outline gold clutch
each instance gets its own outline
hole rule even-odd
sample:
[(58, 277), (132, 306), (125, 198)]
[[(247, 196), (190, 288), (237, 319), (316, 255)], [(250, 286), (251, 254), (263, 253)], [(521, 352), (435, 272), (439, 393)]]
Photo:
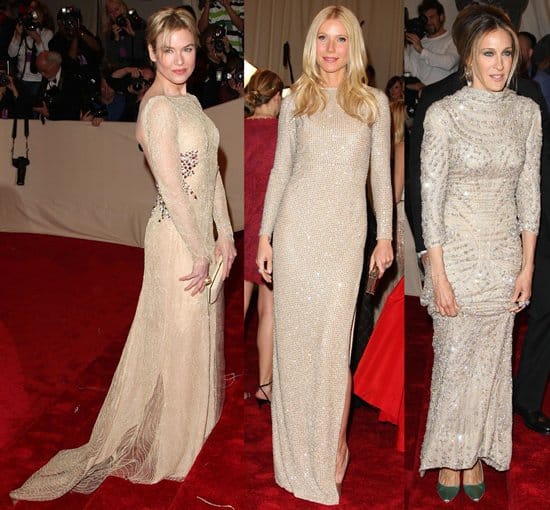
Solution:
[(210, 305), (216, 302), (223, 288), (223, 284), (224, 282), (222, 278), (223, 270), (223, 260), (221, 257), (218, 261), (210, 266), (210, 272), (209, 277), (211, 282), (207, 285), (208, 299)]

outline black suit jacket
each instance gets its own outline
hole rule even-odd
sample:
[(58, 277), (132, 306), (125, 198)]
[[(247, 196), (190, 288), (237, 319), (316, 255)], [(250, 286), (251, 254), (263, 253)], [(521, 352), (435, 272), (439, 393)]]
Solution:
[[(425, 247), (422, 235), (421, 212), (421, 162), (420, 157), (421, 147), (424, 131), (423, 124), (428, 107), (433, 103), (445, 97), (454, 93), (467, 84), (461, 76), (462, 72), (458, 71), (440, 81), (425, 88), (416, 110), (409, 149), (408, 173), (405, 185), (406, 189), (407, 214), (413, 233), (417, 252), (423, 251)], [(518, 94), (533, 99), (540, 107), (542, 116), (543, 146), (541, 157), (541, 220), (537, 247), (537, 251), (550, 255), (550, 127), (550, 119), (544, 98), (537, 83), (524, 78), (519, 78), (514, 88)]]
[[(82, 87), (80, 82), (69, 69), (62, 67), (59, 83), (54, 91), (47, 91), (52, 100), (48, 103), (49, 115), (49, 120), (80, 120), (80, 113), (82, 106)], [(49, 80), (43, 79), (39, 92), (38, 98), (44, 98)]]

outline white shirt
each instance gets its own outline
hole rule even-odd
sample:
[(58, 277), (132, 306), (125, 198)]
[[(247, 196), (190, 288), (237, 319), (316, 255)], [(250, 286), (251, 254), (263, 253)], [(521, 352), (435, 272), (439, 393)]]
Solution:
[(426, 86), (441, 80), (456, 71), (458, 67), (459, 57), (450, 32), (447, 31), (441, 35), (433, 38), (424, 37), (420, 40), (423, 47), (421, 54), (417, 52), (412, 44), (408, 44), (405, 49), (404, 56), (404, 70), (420, 80)]
[[(30, 36), (26, 36), (26, 44), (14, 35), (8, 48), (8, 53), (11, 58), (18, 56), (17, 69), (17, 76), (20, 77), (22, 69), (25, 69), (21, 80), (29, 82), (39, 82), (42, 80), (42, 76), (38, 73), (32, 73), (30, 70), (30, 65), (31, 53), (34, 41)], [(40, 54), (43, 51), (48, 50), (48, 42), (53, 38), (53, 33), (50, 29), (40, 28), (36, 32), (40, 35), (41, 43), (36, 45), (36, 55)]]
[(50, 90), (51, 88), (58, 87), (60, 82), (61, 72), (62, 68), (60, 67), (55, 76), (50, 80), (48, 80), (48, 83), (46, 87), (46, 90)]

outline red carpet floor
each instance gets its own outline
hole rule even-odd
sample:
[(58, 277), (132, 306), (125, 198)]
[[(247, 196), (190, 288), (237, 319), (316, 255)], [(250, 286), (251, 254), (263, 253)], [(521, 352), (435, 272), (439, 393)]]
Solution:
[[(0, 289), (0, 424), (0, 508), (12, 508), (7, 492), (17, 486), (60, 449), (78, 446), (86, 442), (118, 362), (135, 309), (142, 278), (143, 253), (140, 249), (104, 243), (39, 235), (1, 233), (0, 238), (0, 266), (2, 270)], [(162, 482), (155, 485), (135, 485), (112, 476), (92, 495), (69, 494), (53, 502), (39, 503), (19, 502), (16, 508), (22, 510), (34, 508), (71, 510), (178, 509), (208, 509), (213, 507), (197, 498), (202, 498), (218, 505), (231, 505), (236, 509), (244, 509), (243, 424), (242, 262), (235, 267), (226, 288), (226, 326), (225, 349), (228, 384), (225, 405), (221, 419), (184, 482)], [(236, 243), (242, 254), (242, 240)]]
[[(473, 503), (462, 492), (451, 504), (444, 504), (438, 497), (435, 490), (437, 475), (436, 471), (429, 471), (423, 479), (418, 474), (420, 447), (424, 431), (429, 395), (431, 368), (433, 357), (431, 343), (432, 329), (431, 320), (416, 298), (407, 298), (406, 307), (406, 417), (407, 451), (405, 463), (407, 474), (407, 508), (411, 510), (429, 510), (442, 508), (455, 509), (514, 510), (539, 510), (543, 508), (550, 508), (550, 486), (547, 481), (548, 470), (550, 466), (550, 437), (542, 436), (526, 428), (520, 418), (514, 417), (513, 444), (513, 456), (510, 470), (506, 472), (498, 472), (485, 465), (485, 474), (487, 491), (481, 503)], [(522, 339), (525, 331), (526, 316), (520, 316), (517, 320), (514, 364), (517, 364)], [(550, 413), (550, 392), (546, 391), (545, 412)]]
[(257, 323), (255, 309), (252, 305), (245, 328), (245, 355), (246, 359), (245, 382), (245, 396), (249, 397), (245, 404), (245, 471), (247, 475), (247, 509), (276, 510), (310, 510), (326, 508), (335, 508), (349, 510), (396, 510), (404, 508), (404, 476), (403, 455), (395, 450), (397, 428), (391, 424), (378, 422), (379, 410), (363, 407), (355, 410), (352, 417), (348, 437), (351, 459), (350, 465), (344, 481), (341, 501), (338, 506), (329, 507), (298, 499), (275, 484), (272, 459), (270, 409), (266, 405), (259, 409), (253, 396), (257, 387), (257, 364), (256, 333)]

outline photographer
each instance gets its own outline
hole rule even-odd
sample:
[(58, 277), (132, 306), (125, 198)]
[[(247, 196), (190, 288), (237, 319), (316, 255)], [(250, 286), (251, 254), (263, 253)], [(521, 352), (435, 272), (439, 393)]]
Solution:
[(120, 121), (136, 122), (140, 104), (143, 97), (153, 82), (155, 77), (155, 72), (150, 66), (143, 66), (141, 67), (127, 67), (114, 71), (107, 80), (108, 84), (117, 92), (123, 92), (125, 96), (125, 109)]
[(404, 54), (404, 67), (405, 73), (409, 73), (421, 82), (416, 85), (407, 85), (408, 89), (414, 86), (417, 90), (436, 82), (446, 77), (457, 70), (459, 57), (450, 33), (444, 28), (445, 18), (444, 8), (438, 0), (425, 0), (418, 6), (419, 18), (415, 20), (410, 20), (406, 25), (405, 39), (407, 43)]
[(197, 67), (200, 73), (196, 75), (202, 77), (203, 84), (192, 82), (192, 90), (202, 90), (199, 99), (203, 108), (206, 108), (223, 102), (222, 95), (222, 90), (227, 84), (227, 80), (232, 76), (227, 64), (231, 56), (240, 59), (239, 55), (231, 46), (224, 28), (222, 25), (208, 25), (200, 36), (202, 51), (198, 56), (198, 60)]
[(242, 59), (243, 54), (244, 12), (244, 0), (199, 0), (199, 7), (202, 11), (198, 23), (199, 32), (203, 33), (209, 25), (220, 25), (224, 27), (230, 43), (232, 47)]
[(81, 96), (81, 84), (69, 65), (62, 64), (62, 58), (59, 53), (52, 51), (44, 51), (38, 55), (36, 63), (38, 70), (43, 77), (39, 93), (38, 105), (32, 109), (39, 114), (42, 120), (46, 119), (55, 120), (79, 120), (82, 103)]
[(105, 56), (107, 63), (112, 69), (116, 69), (127, 66), (140, 66), (146, 64), (148, 60), (145, 38), (145, 22), (137, 13), (135, 9), (128, 9), (127, 5), (121, 0), (106, 0), (105, 5), (103, 26), (104, 25)]
[(80, 73), (94, 78), (98, 84), (100, 80), (99, 66), (102, 58), (102, 46), (100, 40), (89, 31), (82, 23), (81, 13), (79, 9), (71, 6), (67, 7), (62, 7), (57, 14), (58, 31), (54, 35), (49, 44), (49, 49), (58, 53), (62, 56), (64, 64), (75, 65), (80, 68)]
[(228, 55), (225, 67), (225, 75), (220, 90), (219, 98), (221, 103), (239, 98), (244, 96), (244, 61), (235, 52)]
[(43, 24), (47, 14), (47, 8), (39, 2), (33, 1), (26, 12), (18, 19), (8, 50), (8, 55), (12, 58), (17, 57), (17, 65), (16, 76), (19, 81), (19, 87), (21, 94), (22, 107), (30, 114), (32, 106), (35, 101), (42, 79), (36, 68), (36, 57), (40, 52), (48, 50), (48, 44), (53, 36), (53, 32)]
[(15, 85), (13, 77), (8, 75), (4, 71), (0, 71), (0, 118), (5, 119), (17, 117), (20, 117), (19, 93)]
[(104, 77), (101, 77), (100, 92), (99, 96), (90, 98), (89, 107), (81, 116), (81, 120), (86, 121), (91, 121), (92, 125), (97, 127), (104, 121), (118, 121), (122, 120), (126, 109), (126, 101), (124, 93), (116, 91), (112, 88)]

